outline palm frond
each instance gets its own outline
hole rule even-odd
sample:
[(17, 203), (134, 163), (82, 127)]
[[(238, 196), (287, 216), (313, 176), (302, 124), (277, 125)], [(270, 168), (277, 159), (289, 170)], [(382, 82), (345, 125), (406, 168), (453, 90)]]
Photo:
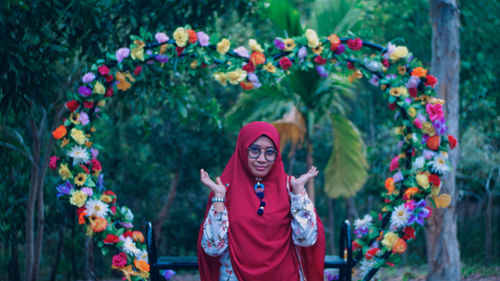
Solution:
[(280, 147), (285, 147), (286, 143), (291, 142), (292, 149), (290, 150), (295, 150), (296, 146), (302, 144), (304, 140), (307, 131), (303, 115), (299, 112), (295, 106), (292, 106), (289, 112), (285, 113), (282, 119), (272, 122), (272, 125), (278, 130), (280, 137)]

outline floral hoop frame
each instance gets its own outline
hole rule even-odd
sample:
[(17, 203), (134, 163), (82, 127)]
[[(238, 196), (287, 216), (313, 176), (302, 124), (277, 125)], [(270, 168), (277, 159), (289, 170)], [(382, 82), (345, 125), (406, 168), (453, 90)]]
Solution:
[[(98, 112), (103, 109), (107, 100), (117, 91), (122, 92), (127, 91), (137, 79), (141, 79), (143, 66), (150, 64), (159, 64), (167, 70), (183, 71), (189, 68), (210, 71), (221, 85), (239, 85), (244, 91), (260, 87), (264, 83), (275, 83), (284, 76), (295, 70), (310, 70), (314, 68), (320, 77), (327, 77), (329, 72), (347, 69), (351, 73), (349, 80), (368, 78), (373, 85), (380, 86), (391, 110), (396, 112), (395, 131), (402, 152), (393, 158), (389, 166), (392, 176), (385, 180), (384, 202), (380, 212), (374, 212), (354, 221), (354, 232), (356, 239), (352, 242), (355, 258), (359, 262), (364, 281), (370, 279), (380, 267), (397, 263), (400, 254), (406, 251), (407, 242), (415, 238), (415, 234), (423, 225), (423, 221), (431, 215), (431, 209), (426, 203), (426, 197), (436, 207), (448, 207), (452, 198), (446, 194), (439, 194), (441, 178), (449, 169), (447, 150), (457, 145), (456, 138), (446, 135), (446, 124), (442, 107), (444, 101), (435, 97), (436, 78), (428, 73), (404, 46), (397, 46), (390, 43), (384, 47), (356, 38), (340, 38), (334, 34), (320, 38), (314, 30), (308, 29), (304, 35), (291, 38), (275, 38), (273, 44), (267, 44), (263, 47), (251, 38), (248, 43), (249, 50), (242, 46), (231, 50), (231, 42), (225, 38), (211, 37), (202, 31), (196, 32), (188, 27), (179, 27), (172, 34), (172, 39), (165, 33), (159, 32), (154, 35), (142, 31), (141, 37), (131, 36), (133, 43), (127, 48), (122, 48), (107, 56), (110, 61), (98, 60), (82, 78), (82, 84), (65, 104), (68, 111), (63, 123), (51, 133), (59, 145), (56, 154), (50, 158), (50, 168), (57, 171), (63, 183), (57, 187), (58, 197), (77, 207), (78, 222), (86, 227), (86, 233), (93, 238), (103, 254), (112, 254), (112, 268), (122, 271), (127, 280), (145, 280), (149, 278), (149, 267), (144, 237), (140, 231), (133, 231), (133, 214), (129, 208), (117, 206), (115, 193), (104, 186), (102, 167), (98, 159), (99, 152), (92, 142), (92, 136), (96, 129), (91, 125)], [(156, 42), (145, 44), (147, 40)]]

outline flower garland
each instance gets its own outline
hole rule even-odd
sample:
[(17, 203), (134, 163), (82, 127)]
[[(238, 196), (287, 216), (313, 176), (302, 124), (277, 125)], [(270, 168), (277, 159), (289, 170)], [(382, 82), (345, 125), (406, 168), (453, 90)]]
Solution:
[[(275, 38), (274, 43), (261, 45), (254, 39), (249, 40), (248, 47), (242, 46), (233, 49), (230, 40), (185, 27), (179, 27), (172, 34), (172, 39), (165, 33), (159, 32), (154, 35), (144, 32), (141, 37), (131, 36), (133, 43), (127, 48), (121, 48), (106, 57), (111, 61), (98, 60), (82, 78), (82, 83), (75, 93), (69, 94), (70, 100), (65, 103), (68, 113), (62, 124), (52, 132), (59, 148), (56, 155), (50, 158), (50, 168), (57, 171), (63, 182), (57, 187), (58, 197), (77, 207), (78, 222), (86, 227), (86, 233), (94, 239), (104, 255), (112, 253), (112, 268), (122, 271), (127, 280), (144, 280), (149, 278), (149, 265), (143, 233), (133, 230), (133, 214), (129, 208), (116, 206), (116, 194), (105, 187), (101, 165), (98, 159), (99, 151), (94, 144), (92, 135), (97, 131), (91, 124), (106, 104), (106, 100), (118, 92), (128, 91), (136, 81), (143, 78), (143, 66), (156, 65), (168, 71), (180, 71), (192, 69), (203, 69), (212, 73), (213, 78), (223, 85), (238, 85), (245, 90), (257, 89), (264, 83), (276, 83), (291, 71), (314, 69), (320, 77), (327, 77), (330, 72), (346, 70), (350, 72), (349, 81), (365, 77), (369, 78), (371, 83), (382, 88), (384, 96), (388, 99), (390, 109), (395, 111), (399, 125), (395, 129), (403, 152), (392, 159), (389, 169), (395, 174), (384, 182), (387, 190), (383, 195), (385, 201), (381, 214), (373, 213), (355, 221), (354, 232), (358, 238), (353, 243), (355, 253), (363, 268), (370, 270), (396, 261), (395, 256), (406, 251), (406, 241), (414, 239), (416, 232), (430, 214), (430, 209), (425, 200), (429, 194), (436, 207), (446, 207), (450, 201), (450, 195), (439, 194), (440, 178), (449, 170), (447, 147), (456, 147), (456, 140), (451, 136), (446, 136), (446, 125), (442, 108), (444, 101), (437, 99), (433, 88), (437, 82), (436, 78), (428, 74), (404, 47), (391, 44), (383, 48), (357, 38), (341, 39), (335, 34), (321, 39), (314, 30), (308, 29), (304, 35), (291, 38)], [(154, 38), (155, 43), (145, 44)]]

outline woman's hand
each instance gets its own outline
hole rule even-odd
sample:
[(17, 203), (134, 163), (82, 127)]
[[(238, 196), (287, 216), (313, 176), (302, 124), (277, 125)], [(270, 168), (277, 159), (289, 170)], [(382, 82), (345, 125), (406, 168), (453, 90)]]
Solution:
[(226, 192), (226, 188), (225, 187), (222, 183), (219, 176), (218, 178), (217, 176), (216, 183), (212, 181), (210, 177), (207, 172), (202, 169), (200, 171), (200, 179), (202, 183), (213, 191), (216, 197), (225, 197)]
[(299, 194), (304, 192), (305, 191), (305, 187), (304, 187), (308, 180), (312, 179), (317, 176), (319, 172), (315, 166), (312, 166), (307, 173), (306, 173), (302, 175), (298, 178), (296, 178), (292, 176), (290, 179), (290, 184), (292, 188), (293, 193), (295, 194)]

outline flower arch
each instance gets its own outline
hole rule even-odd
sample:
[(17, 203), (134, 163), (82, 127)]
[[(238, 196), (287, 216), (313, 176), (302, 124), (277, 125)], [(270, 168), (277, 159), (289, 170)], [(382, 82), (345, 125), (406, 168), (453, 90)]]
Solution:
[(68, 111), (63, 123), (51, 133), (59, 145), (56, 154), (50, 158), (50, 168), (57, 171), (63, 183), (57, 187), (59, 197), (77, 208), (78, 222), (86, 227), (87, 235), (92, 236), (103, 254), (112, 254), (112, 268), (122, 271), (128, 280), (143, 280), (149, 278), (149, 266), (143, 233), (133, 230), (133, 213), (126, 206), (118, 207), (115, 193), (105, 186), (102, 173), (103, 169), (98, 159), (99, 151), (93, 143), (93, 135), (96, 130), (92, 125), (97, 113), (105, 107), (106, 100), (112, 97), (115, 92), (126, 92), (149, 64), (160, 64), (167, 71), (182, 71), (189, 68), (211, 72), (214, 79), (224, 86), (230, 84), (249, 90), (260, 87), (264, 83), (277, 83), (280, 78), (295, 70), (309, 70), (314, 68), (319, 76), (327, 77), (329, 72), (346, 70), (350, 72), (350, 80), (368, 78), (373, 85), (380, 86), (391, 110), (395, 112), (395, 133), (400, 142), (401, 153), (393, 158), (388, 168), (393, 175), (385, 180), (384, 202), (380, 212), (373, 212), (354, 222), (354, 233), (357, 237), (353, 243), (355, 259), (359, 264), (365, 280), (370, 279), (380, 267), (396, 263), (400, 254), (406, 250), (406, 242), (415, 238), (415, 233), (422, 227), (424, 219), (429, 217), (431, 210), (427, 204), (426, 197), (436, 207), (447, 207), (452, 199), (448, 194), (439, 194), (441, 178), (449, 169), (447, 154), (448, 149), (456, 146), (455, 137), (446, 135), (446, 126), (442, 106), (445, 102), (435, 97), (434, 87), (437, 82), (436, 78), (429, 74), (404, 46), (397, 46), (390, 43), (384, 47), (356, 38), (339, 38), (335, 33), (327, 37), (319, 37), (314, 30), (308, 29), (304, 35), (291, 38), (275, 38), (273, 44), (260, 45), (256, 40), (250, 39), (247, 47), (232, 48), (230, 40), (179, 26), (172, 34), (172, 39), (164, 32), (154, 34), (144, 32), (141, 37), (131, 36), (133, 43), (127, 48), (120, 48), (106, 60), (98, 60), (82, 78), (82, 84), (65, 104)]

